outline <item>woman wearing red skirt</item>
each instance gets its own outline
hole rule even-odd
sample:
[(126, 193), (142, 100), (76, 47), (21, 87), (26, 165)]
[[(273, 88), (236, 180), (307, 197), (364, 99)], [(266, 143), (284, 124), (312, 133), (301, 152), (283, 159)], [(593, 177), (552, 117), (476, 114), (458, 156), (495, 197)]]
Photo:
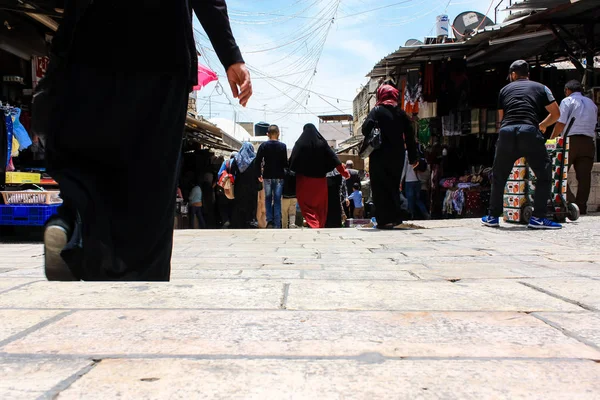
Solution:
[(313, 124), (304, 125), (303, 133), (295, 144), (290, 161), (290, 169), (296, 173), (297, 187), (297, 198), (303, 215), (310, 228), (324, 228), (327, 220), (328, 204), (328, 189), (326, 175), (336, 168), (347, 180), (350, 176), (337, 156)]

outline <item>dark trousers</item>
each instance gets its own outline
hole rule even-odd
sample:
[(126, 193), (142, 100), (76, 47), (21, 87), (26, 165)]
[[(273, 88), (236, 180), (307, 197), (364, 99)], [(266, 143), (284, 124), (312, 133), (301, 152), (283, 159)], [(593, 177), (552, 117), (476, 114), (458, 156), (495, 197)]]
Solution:
[(420, 212), (422, 218), (429, 218), (429, 213), (424, 203), (421, 198), (421, 184), (420, 180), (415, 182), (405, 182), (404, 188), (405, 190), (405, 195), (407, 199), (409, 211), (412, 213), (413, 219), (417, 219)]
[[(177, 181), (188, 94), (188, 83), (186, 78), (140, 72), (116, 72), (76, 65), (70, 68), (56, 97), (52, 126), (49, 133), (47, 155), (49, 171), (59, 184), (64, 203), (61, 214), (74, 223), (75, 215), (80, 218), (71, 248), (61, 254), (78, 278), (93, 281), (169, 281), (170, 274)], [(88, 89), (92, 81), (95, 89), (92, 96)]]
[(228, 199), (221, 191), (217, 196), (218, 206), (220, 218), (223, 225), (227, 223), (232, 223), (232, 214), (233, 200)]
[(372, 154), (369, 161), (370, 165), (371, 187), (372, 196), (375, 207), (375, 215), (378, 226), (384, 226), (390, 224), (397, 225), (402, 223), (405, 209), (400, 194), (400, 186), (402, 169), (397, 167), (404, 164), (405, 154), (404, 149), (395, 153), (389, 152), (380, 149)]
[(571, 188), (568, 188), (568, 202), (577, 204), (582, 214), (587, 212), (587, 203), (589, 198), (591, 187), (591, 175), (594, 163), (595, 149), (594, 138), (581, 135), (569, 136), (569, 169), (573, 164), (576, 174), (576, 178), (578, 182), (577, 195), (573, 195)]
[(202, 191), (203, 195), (203, 210), (204, 218), (207, 228), (211, 229), (215, 229), (217, 226), (216, 215), (215, 192), (211, 182), (203, 182), (201, 186)]
[(529, 125), (512, 125), (501, 128), (496, 146), (496, 152), (493, 169), (492, 187), (489, 212), (491, 216), (500, 217), (503, 212), (503, 195), (508, 178), (517, 159), (525, 156), (529, 165), (537, 178), (533, 216), (540, 218), (545, 218), (547, 214), (547, 205), (551, 189), (551, 180), (552, 168), (551, 161), (545, 146), (546, 139), (536, 126)]
[(201, 229), (206, 229), (206, 225), (203, 214), (203, 207), (199, 207), (191, 206), (189, 207), (190, 225), (190, 229), (194, 229), (194, 222), (196, 218), (198, 221), (198, 228)]

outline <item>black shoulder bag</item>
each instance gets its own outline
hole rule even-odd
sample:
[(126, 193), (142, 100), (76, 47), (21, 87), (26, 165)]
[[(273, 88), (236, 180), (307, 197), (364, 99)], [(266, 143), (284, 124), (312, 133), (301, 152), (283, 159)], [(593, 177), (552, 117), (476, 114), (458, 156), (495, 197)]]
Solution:
[(369, 136), (364, 138), (359, 153), (361, 158), (364, 159), (368, 158), (374, 151), (380, 149), (382, 145), (382, 138), (380, 129), (378, 123), (377, 119), (375, 119), (375, 125), (371, 131)]

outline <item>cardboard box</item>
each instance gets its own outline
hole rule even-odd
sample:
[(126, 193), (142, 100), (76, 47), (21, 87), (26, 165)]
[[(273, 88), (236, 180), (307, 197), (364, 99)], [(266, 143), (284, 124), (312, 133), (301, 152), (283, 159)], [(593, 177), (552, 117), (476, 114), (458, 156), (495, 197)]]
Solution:
[(556, 181), (554, 185), (553, 186), (552, 193), (555, 194), (566, 194), (567, 192), (567, 182), (568, 181), (564, 180), (562, 181), (562, 185), (560, 181)]
[(528, 196), (524, 195), (504, 195), (503, 200), (503, 206), (506, 208), (522, 208), (528, 201)]
[(516, 223), (521, 222), (521, 210), (517, 208), (506, 208), (504, 211), (504, 221), (507, 222), (512, 222)]
[(526, 181), (508, 181), (505, 187), (505, 194), (524, 194), (526, 193), (527, 185)]
[(509, 177), (509, 180), (518, 181), (525, 180), (527, 177), (527, 168), (525, 167), (513, 167), (513, 168)]
[(24, 184), (28, 183), (33, 184), (39, 184), (41, 181), (41, 174), (37, 173), (10, 172), (5, 173), (6, 178), (5, 183), (8, 184)]
[(517, 167), (523, 167), (527, 166), (526, 158), (522, 157), (515, 162), (514, 166)]

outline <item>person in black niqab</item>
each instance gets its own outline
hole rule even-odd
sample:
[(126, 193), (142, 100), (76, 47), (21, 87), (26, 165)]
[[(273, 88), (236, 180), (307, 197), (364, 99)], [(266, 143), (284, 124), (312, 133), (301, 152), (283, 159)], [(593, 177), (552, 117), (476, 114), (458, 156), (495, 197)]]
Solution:
[(324, 228), (326, 224), (328, 207), (328, 191), (326, 174), (335, 169), (343, 176), (349, 178), (348, 173), (335, 153), (313, 124), (307, 124), (295, 145), (290, 160), (290, 169), (296, 173), (297, 181), (297, 198), (304, 217), (311, 228)]

